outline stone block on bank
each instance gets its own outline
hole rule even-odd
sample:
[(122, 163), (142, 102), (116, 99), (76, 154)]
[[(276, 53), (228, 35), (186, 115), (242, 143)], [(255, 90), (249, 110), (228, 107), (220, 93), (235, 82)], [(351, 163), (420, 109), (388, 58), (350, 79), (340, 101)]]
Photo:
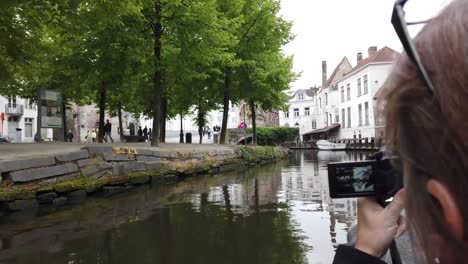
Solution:
[(148, 162), (154, 162), (161, 161), (162, 159), (157, 157), (149, 156), (137, 156), (137, 161)]
[(62, 165), (33, 169), (19, 171), (11, 172), (10, 177), (13, 182), (27, 182), (40, 179), (67, 174), (79, 171), (78, 170), (78, 166), (75, 164), (64, 164)]
[(18, 160), (4, 161), (0, 161), (0, 172), (7, 172), (21, 170), (39, 167), (43, 167), (52, 165), (56, 165), (54, 157), (40, 157), (42, 158), (37, 158)]
[(146, 169), (146, 163), (144, 162), (134, 161), (132, 162), (122, 162), (119, 164), (123, 167), (120, 168), (122, 169), (124, 174), (126, 173), (137, 172), (145, 171)]
[(89, 158), (89, 154), (87, 150), (82, 150), (80, 151), (72, 152), (55, 156), (56, 160), (59, 162), (66, 162), (78, 160), (85, 159)]
[(104, 160), (107, 161), (131, 161), (136, 159), (132, 156), (131, 156), (124, 154), (104, 154)]
[(87, 150), (88, 151), (90, 155), (101, 154), (105, 153), (109, 153), (113, 152), (113, 147), (111, 146), (87, 146), (80, 149), (85, 150)]
[(81, 172), (83, 176), (87, 177), (100, 171), (100, 168), (96, 165), (94, 166), (88, 166), (84, 168), (81, 169)]
[(95, 158), (79, 160), (78, 159), (77, 163), (80, 168), (86, 166), (90, 165), (94, 165), (99, 164), (102, 160), (102, 158), (101, 157), (97, 157)]
[(154, 150), (152, 156), (167, 159), (176, 159), (180, 157), (180, 154), (178, 152), (174, 151), (166, 151)]
[(166, 171), (171, 170), (170, 162), (168, 161), (159, 161), (155, 162), (147, 162), (146, 165), (146, 171), (151, 172), (155, 172)]
[(149, 149), (136, 149), (136, 153), (137, 155), (148, 156), (152, 156), (153, 154), (153, 150)]

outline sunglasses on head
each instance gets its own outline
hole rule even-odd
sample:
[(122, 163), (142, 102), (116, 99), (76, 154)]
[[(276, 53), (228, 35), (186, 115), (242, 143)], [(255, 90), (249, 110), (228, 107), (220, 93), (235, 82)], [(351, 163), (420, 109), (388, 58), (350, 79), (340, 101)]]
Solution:
[(427, 23), (429, 21), (410, 22), (406, 22), (405, 17), (404, 6), (408, 0), (397, 0), (394, 5), (391, 22), (400, 40), (407, 55), (416, 67), (421, 78), (424, 82), (428, 92), (432, 95), (434, 91), (434, 87), (429, 77), (427, 72), (424, 67), (418, 54), (415, 46), (409, 34), (407, 26)]

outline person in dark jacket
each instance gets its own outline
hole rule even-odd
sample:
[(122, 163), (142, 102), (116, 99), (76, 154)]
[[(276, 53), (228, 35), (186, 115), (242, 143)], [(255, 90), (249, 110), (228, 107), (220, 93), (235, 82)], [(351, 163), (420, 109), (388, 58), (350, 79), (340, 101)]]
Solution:
[[(395, 5), (393, 20), (398, 35), (404, 44), (405, 51), (398, 59), (390, 75), (382, 87), (383, 92), (379, 102), (385, 101), (385, 125), (386, 147), (390, 153), (399, 155), (397, 170), (404, 176), (405, 190), (400, 191), (385, 209), (370, 198), (362, 198), (358, 200), (358, 225), (357, 238), (354, 247), (342, 245), (337, 248), (334, 264), (373, 263), (384, 263), (378, 258), (388, 251), (393, 239), (405, 231), (407, 226), (412, 239), (418, 263), (442, 263), (459, 264), (468, 262), (468, 208), (466, 204), (468, 185), (468, 55), (468, 4), (466, 0), (453, 0), (434, 18), (430, 18), (415, 39), (411, 39), (407, 32), (403, 6), (406, 1), (398, 0)], [(401, 217), (401, 211), (405, 207), (406, 217)]]
[(108, 142), (108, 138), (109, 140), (110, 138), (111, 142), (114, 142), (112, 137), (111, 134), (112, 126), (108, 119), (107, 118), (106, 123), (104, 126), (104, 135), (105, 133), (104, 138), (105, 142)]
[(148, 141), (148, 130), (147, 126), (145, 126), (142, 132), (143, 132), (143, 135), (145, 139), (145, 141)]
[(69, 130), (67, 134), (67, 138), (69, 142), (72, 142), (74, 137), (74, 135), (72, 131), (73, 130)]
[(143, 131), (140, 125), (139, 128), (137, 132), (138, 136), (143, 136)]

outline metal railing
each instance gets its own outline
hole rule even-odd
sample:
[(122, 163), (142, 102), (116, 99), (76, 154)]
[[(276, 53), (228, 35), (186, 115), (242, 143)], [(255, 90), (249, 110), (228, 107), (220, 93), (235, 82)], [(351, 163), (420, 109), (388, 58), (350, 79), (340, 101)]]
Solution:
[(14, 116), (19, 116), (24, 114), (24, 106), (20, 104), (6, 104), (5, 107), (5, 112), (7, 115)]

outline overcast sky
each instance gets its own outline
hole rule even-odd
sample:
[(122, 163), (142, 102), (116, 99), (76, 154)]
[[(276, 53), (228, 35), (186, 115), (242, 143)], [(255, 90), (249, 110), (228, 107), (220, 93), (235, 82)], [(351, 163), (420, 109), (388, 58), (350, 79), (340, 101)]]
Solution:
[[(402, 47), (394, 31), (390, 21), (394, 0), (281, 0), (281, 14), (285, 19), (293, 22), (293, 32), (296, 36), (294, 41), (288, 44), (284, 49), (285, 53), (294, 55), (294, 70), (303, 74), (292, 86), (293, 90), (306, 88), (316, 85), (321, 85), (321, 63), (324, 59), (328, 65), (328, 77), (344, 56), (347, 56), (353, 66), (356, 64), (356, 56), (358, 52), (362, 52), (365, 59), (369, 46), (377, 46), (380, 50), (384, 45), (401, 52)], [(450, 0), (409, 0), (405, 8), (408, 21), (425, 20), (438, 13)]]

